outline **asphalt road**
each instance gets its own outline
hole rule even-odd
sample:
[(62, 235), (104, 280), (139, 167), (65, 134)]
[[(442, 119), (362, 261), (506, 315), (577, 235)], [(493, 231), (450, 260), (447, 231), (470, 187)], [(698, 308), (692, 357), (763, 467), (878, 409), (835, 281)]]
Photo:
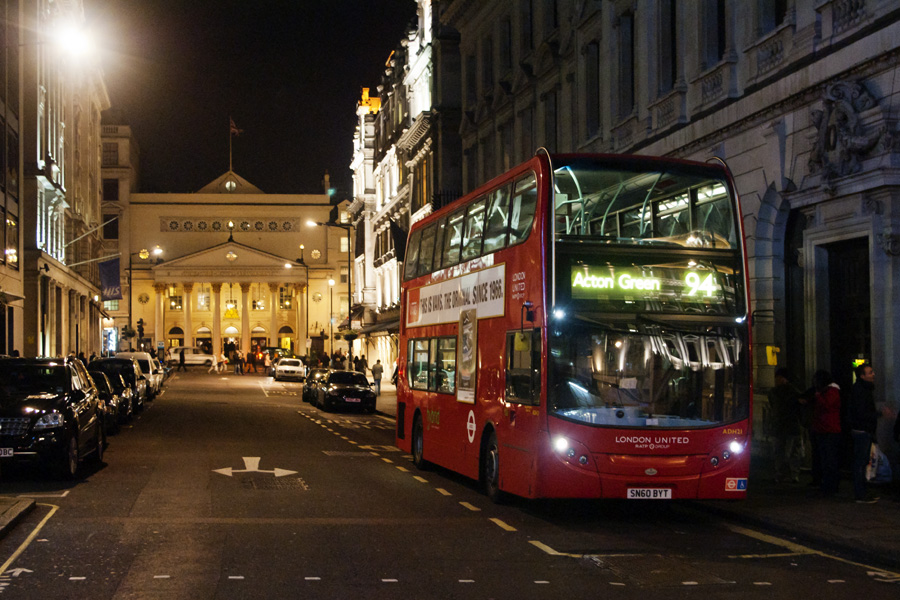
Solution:
[(503, 506), (492, 505), (471, 481), (439, 470), (420, 473), (393, 445), (393, 421), (381, 415), (323, 413), (300, 401), (300, 385), (254, 376), (215, 376), (199, 371), (175, 375), (164, 394), (111, 442), (102, 467), (87, 467), (78, 482), (62, 483), (25, 470), (4, 473), (2, 494), (35, 498), (38, 507), (0, 543), (0, 598), (15, 598), (515, 598), (798, 598), (896, 598), (898, 584), (881, 582), (876, 569), (832, 557), (825, 548), (812, 549), (720, 520), (694, 505), (641, 502), (516, 502)]

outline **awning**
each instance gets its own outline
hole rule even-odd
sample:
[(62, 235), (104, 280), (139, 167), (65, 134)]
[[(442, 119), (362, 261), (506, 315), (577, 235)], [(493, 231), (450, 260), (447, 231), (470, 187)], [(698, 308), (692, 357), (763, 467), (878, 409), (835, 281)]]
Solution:
[(394, 333), (399, 332), (399, 320), (393, 320), (389, 321), (381, 322), (364, 327), (356, 332), (359, 334), (366, 334), (380, 332)]
[(361, 305), (357, 305), (352, 308), (350, 312), (350, 316), (341, 321), (337, 327), (338, 331), (348, 329), (351, 327), (351, 321), (353, 321), (361, 319), (365, 311), (365, 307)]

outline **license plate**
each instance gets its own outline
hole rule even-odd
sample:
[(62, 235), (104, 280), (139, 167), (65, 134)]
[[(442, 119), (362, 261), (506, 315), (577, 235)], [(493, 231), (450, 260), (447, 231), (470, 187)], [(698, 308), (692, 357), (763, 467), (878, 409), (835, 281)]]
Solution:
[(627, 488), (627, 499), (672, 499), (672, 490), (667, 488)]
[(345, 398), (345, 401), (351, 403), (359, 403), (361, 400), (358, 398)]
[(12, 448), (0, 448), (0, 458), (5, 457), (12, 457), (14, 454), (14, 449)]

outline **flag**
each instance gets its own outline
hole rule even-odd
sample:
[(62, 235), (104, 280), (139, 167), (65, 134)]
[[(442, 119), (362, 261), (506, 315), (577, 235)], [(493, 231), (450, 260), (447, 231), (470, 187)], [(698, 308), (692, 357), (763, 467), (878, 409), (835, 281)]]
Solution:
[(408, 232), (393, 220), (390, 220), (390, 231), (394, 245), (397, 260), (401, 262), (405, 262), (406, 246)]
[(99, 263), (99, 270), (101, 286), (101, 297), (102, 301), (122, 299), (120, 276), (120, 258), (114, 259)]
[(233, 118), (230, 118), (230, 131), (231, 135), (240, 135), (243, 131), (244, 130), (238, 128), (233, 120)]

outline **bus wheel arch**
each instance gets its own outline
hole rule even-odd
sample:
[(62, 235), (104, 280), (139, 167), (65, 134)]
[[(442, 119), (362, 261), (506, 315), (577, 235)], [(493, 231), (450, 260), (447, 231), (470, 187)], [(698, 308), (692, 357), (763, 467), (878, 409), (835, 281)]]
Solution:
[(428, 461), (424, 459), (424, 429), (421, 411), (416, 410), (413, 416), (411, 431), (411, 452), (413, 459), (413, 464), (420, 470), (425, 470), (431, 465)]
[(479, 477), (485, 493), (493, 503), (502, 504), (507, 500), (507, 494), (500, 489), (500, 449), (495, 429), (488, 424), (484, 429), (481, 439), (479, 466)]

